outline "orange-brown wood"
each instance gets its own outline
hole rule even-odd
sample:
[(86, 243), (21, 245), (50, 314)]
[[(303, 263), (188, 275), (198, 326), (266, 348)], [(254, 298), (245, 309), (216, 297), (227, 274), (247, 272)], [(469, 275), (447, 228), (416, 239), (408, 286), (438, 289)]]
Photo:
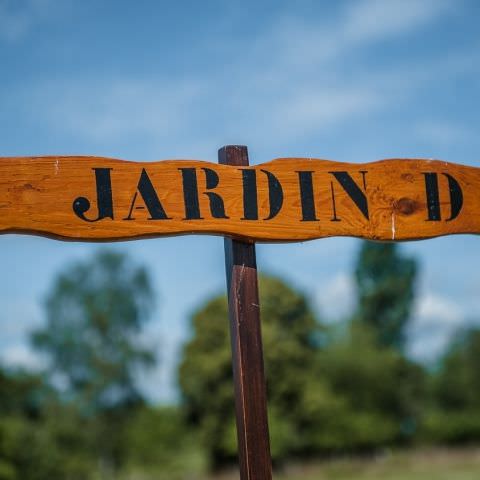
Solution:
[(410, 159), (392, 159), (363, 164), (349, 164), (323, 160), (292, 158), (279, 159), (257, 166), (237, 167), (198, 161), (182, 160), (141, 163), (94, 157), (73, 157), (44, 157), (0, 158), (0, 233), (24, 233), (42, 235), (68, 240), (105, 241), (195, 233), (226, 235), (239, 239), (255, 241), (298, 241), (331, 236), (350, 236), (389, 241), (417, 239), (460, 233), (480, 233), (480, 169), (432, 160)]

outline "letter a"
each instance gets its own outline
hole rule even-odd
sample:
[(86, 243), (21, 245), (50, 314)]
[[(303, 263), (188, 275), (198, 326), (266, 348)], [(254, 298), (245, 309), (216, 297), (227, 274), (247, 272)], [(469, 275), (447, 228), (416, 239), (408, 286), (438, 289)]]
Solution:
[[(128, 216), (123, 220), (135, 220), (132, 216), (138, 193), (140, 194), (150, 215), (149, 220), (160, 220), (169, 219), (166, 214), (148, 175), (145, 169), (142, 169), (141, 175), (138, 183), (137, 190), (134, 195), (130, 207)], [(144, 207), (136, 207), (137, 209)]]

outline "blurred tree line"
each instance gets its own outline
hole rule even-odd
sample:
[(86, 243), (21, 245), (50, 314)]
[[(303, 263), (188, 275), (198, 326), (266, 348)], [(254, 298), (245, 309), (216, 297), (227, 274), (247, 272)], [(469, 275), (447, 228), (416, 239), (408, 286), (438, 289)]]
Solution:
[[(169, 406), (154, 406), (146, 402), (135, 381), (139, 372), (156, 364), (154, 350), (141, 331), (151, 316), (154, 297), (148, 270), (124, 255), (103, 250), (90, 259), (67, 267), (55, 280), (45, 301), (46, 325), (32, 334), (32, 344), (47, 360), (40, 374), (0, 368), (0, 480), (69, 480), (127, 478), (137, 472), (149, 472), (157, 478), (182, 478), (184, 474), (226, 466), (236, 461), (236, 435), (227, 306), (225, 294), (208, 300), (192, 316), (192, 338), (184, 345), (178, 371), (180, 403)], [(480, 441), (480, 331), (473, 329), (461, 331), (432, 370), (414, 362), (406, 355), (406, 335), (413, 305), (418, 267), (415, 260), (402, 254), (396, 244), (363, 242), (352, 273), (356, 286), (357, 304), (352, 316), (334, 324), (318, 318), (305, 296), (280, 278), (265, 276), (260, 279), (262, 327), (267, 384), (272, 455), (276, 466), (293, 459), (373, 452), (386, 448), (425, 444), (462, 444)]]

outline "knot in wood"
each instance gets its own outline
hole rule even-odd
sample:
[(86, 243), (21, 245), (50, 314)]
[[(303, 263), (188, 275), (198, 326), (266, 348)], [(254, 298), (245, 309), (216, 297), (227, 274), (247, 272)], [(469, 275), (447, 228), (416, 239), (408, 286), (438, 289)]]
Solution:
[(406, 197), (402, 197), (401, 199), (394, 201), (393, 207), (395, 211), (401, 214), (406, 215), (410, 215), (414, 213), (418, 208), (417, 202), (414, 200)]

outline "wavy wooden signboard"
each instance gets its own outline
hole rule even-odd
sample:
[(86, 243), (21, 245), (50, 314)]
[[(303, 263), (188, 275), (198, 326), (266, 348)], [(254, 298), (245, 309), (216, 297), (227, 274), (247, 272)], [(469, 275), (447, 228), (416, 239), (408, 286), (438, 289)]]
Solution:
[(98, 157), (40, 157), (0, 158), (0, 233), (22, 233), (42, 235), (63, 239), (105, 241), (183, 234), (218, 234), (249, 241), (299, 241), (332, 236), (349, 236), (391, 241), (428, 238), (442, 235), (480, 232), (480, 169), (433, 160), (409, 159), (393, 159), (361, 164), (342, 163), (319, 159), (291, 158), (277, 159), (257, 166), (239, 167), (198, 161), (182, 160), (139, 163)]
[(332, 236), (350, 236), (389, 241), (421, 239), (443, 235), (480, 232), (480, 169), (432, 160), (408, 159), (392, 159), (363, 164), (350, 164), (317, 159), (285, 158), (249, 167), (247, 147), (230, 145), (219, 150), (219, 164), (187, 160), (163, 161), (152, 163), (131, 162), (99, 157), (42, 157), (0, 158), (0, 233), (21, 233), (42, 235), (65, 240), (106, 241), (195, 233), (224, 235), (227, 284), (228, 291), (240, 474), (242, 480), (272, 480), (268, 429), (266, 392), (263, 365), (258, 288), (254, 241), (299, 241)]

